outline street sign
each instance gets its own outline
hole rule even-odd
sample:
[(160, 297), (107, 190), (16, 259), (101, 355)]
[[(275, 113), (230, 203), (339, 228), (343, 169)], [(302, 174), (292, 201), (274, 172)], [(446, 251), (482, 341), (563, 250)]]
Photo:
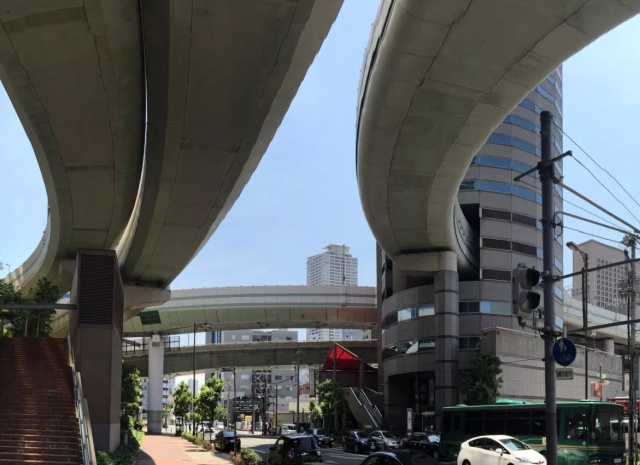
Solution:
[(556, 341), (552, 349), (552, 354), (555, 361), (559, 364), (566, 367), (571, 364), (575, 360), (577, 353), (576, 347), (574, 343), (570, 340), (566, 338), (561, 338), (557, 341)]
[(556, 379), (559, 380), (572, 380), (573, 378), (573, 368), (557, 368), (556, 371)]

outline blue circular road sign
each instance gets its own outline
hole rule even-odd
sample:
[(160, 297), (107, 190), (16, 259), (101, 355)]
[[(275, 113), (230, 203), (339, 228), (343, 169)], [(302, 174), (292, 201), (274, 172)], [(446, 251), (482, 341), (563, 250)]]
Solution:
[(553, 357), (557, 363), (565, 367), (570, 365), (575, 360), (577, 353), (576, 347), (574, 343), (570, 340), (566, 338), (561, 338), (556, 341), (553, 347), (552, 352)]

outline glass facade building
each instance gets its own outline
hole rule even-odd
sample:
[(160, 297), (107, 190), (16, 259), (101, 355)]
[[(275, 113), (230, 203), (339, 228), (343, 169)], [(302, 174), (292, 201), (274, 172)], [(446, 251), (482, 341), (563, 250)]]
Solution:
[[(562, 73), (558, 68), (522, 100), (495, 130), (474, 158), (459, 189), (458, 200), (461, 210), (469, 224), (479, 234), (477, 243), (479, 270), (459, 275), (457, 316), (447, 322), (457, 327), (437, 327), (434, 305), (435, 301), (433, 277), (408, 274), (395, 268), (392, 260), (378, 247), (378, 279), (381, 340), (380, 380), (385, 396), (385, 410), (389, 425), (406, 424), (406, 409), (411, 407), (416, 414), (415, 429), (435, 422), (437, 412), (445, 405), (436, 405), (436, 347), (443, 340), (457, 339), (457, 365), (460, 376), (471, 367), (471, 360), (482, 354), (483, 334), (488, 328), (522, 329), (512, 315), (511, 276), (513, 268), (520, 263), (542, 270), (541, 188), (536, 172), (519, 182), (513, 182), (516, 176), (536, 166), (540, 159), (540, 111), (550, 110), (555, 118), (552, 133), (552, 157), (562, 154)], [(562, 274), (562, 234), (558, 231), (555, 244), (555, 273)], [(563, 327), (562, 304), (563, 290), (558, 285), (554, 291), (557, 301), (557, 328)], [(562, 190), (556, 187), (554, 201), (556, 211), (562, 211)], [(541, 400), (539, 392), (520, 392), (519, 398), (526, 400)], [(562, 165), (560, 161), (556, 166), (561, 176)]]

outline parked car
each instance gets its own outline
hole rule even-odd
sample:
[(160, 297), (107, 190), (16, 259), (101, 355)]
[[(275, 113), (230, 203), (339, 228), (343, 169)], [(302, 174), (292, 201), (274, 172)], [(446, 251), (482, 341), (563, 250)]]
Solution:
[(400, 442), (391, 432), (382, 430), (375, 430), (370, 433), (368, 437), (375, 440), (378, 444), (378, 449), (386, 450), (389, 449), (399, 449), (401, 444)]
[(278, 463), (276, 456), (281, 456), (286, 465), (318, 464), (322, 462), (322, 457), (320, 449), (315, 436), (308, 434), (293, 434), (279, 437), (274, 445), (269, 448), (269, 454), (266, 465), (270, 465), (275, 462)]
[(457, 460), (457, 465), (470, 465), (488, 463), (495, 465), (527, 463), (535, 465), (542, 465), (546, 463), (545, 457), (522, 442), (510, 436), (502, 435), (487, 435), (473, 438), (461, 444), (460, 451)]
[(420, 449), (425, 451), (437, 459), (439, 458), (440, 437), (436, 434), (423, 432), (415, 432), (408, 438), (402, 441), (402, 446), (406, 448), (415, 449)]
[(334, 439), (325, 429), (313, 428), (306, 431), (306, 433), (315, 436), (318, 443), (320, 447), (324, 446), (333, 447)]
[(234, 443), (238, 451), (241, 447), (241, 440), (238, 436), (237, 438), (234, 430), (224, 430), (218, 432), (213, 440), (212, 439), (214, 449), (222, 451), (227, 451), (234, 450)]
[(439, 462), (421, 450), (401, 449), (400, 450), (390, 451), (381, 451), (372, 453), (363, 461), (361, 465), (378, 465), (382, 464), (387, 465), (441, 465)]
[(359, 430), (352, 430), (344, 434), (343, 439), (343, 449), (345, 452), (352, 451), (357, 454), (360, 453), (369, 453), (379, 449), (378, 444), (375, 439), (369, 437), (366, 432)]

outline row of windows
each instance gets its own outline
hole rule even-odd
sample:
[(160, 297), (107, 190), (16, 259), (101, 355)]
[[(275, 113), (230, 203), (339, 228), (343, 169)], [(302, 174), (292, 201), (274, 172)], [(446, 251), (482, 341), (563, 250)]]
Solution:
[(505, 250), (517, 252), (528, 255), (535, 256), (541, 259), (543, 258), (542, 248), (509, 240), (488, 238), (482, 238), (482, 247), (499, 250)]
[(542, 198), (540, 194), (524, 187), (493, 181), (479, 180), (464, 180), (460, 186), (460, 190), (476, 190), (501, 193), (514, 195), (519, 197), (542, 204)]
[[(505, 315), (511, 314), (511, 304), (507, 302), (477, 301), (461, 301), (458, 305), (459, 313), (487, 313)], [(388, 315), (383, 319), (382, 323), (383, 329), (400, 321), (414, 319), (425, 316), (431, 316), (435, 315), (435, 311), (434, 304), (422, 304), (402, 309)]]
[(537, 92), (544, 98), (550, 102), (553, 103), (557, 110), (559, 115), (562, 116), (562, 110), (558, 101), (554, 96), (541, 86), (537, 86), (536, 88), (536, 92)]
[[(537, 135), (540, 134), (540, 127), (533, 122), (527, 119), (514, 115), (509, 115), (504, 119), (504, 123), (511, 124), (527, 130)], [(562, 153), (562, 149), (558, 141), (555, 136), (552, 136), (552, 142), (554, 146), (555, 146), (559, 153)]]
[[(436, 346), (436, 340), (433, 338), (428, 338), (426, 339), (403, 341), (396, 344), (392, 344), (385, 346), (382, 352), (382, 359), (384, 360), (388, 358), (400, 355), (434, 351)], [(459, 350), (474, 350), (480, 347), (481, 338), (476, 336), (463, 336), (458, 338), (459, 346)]]

